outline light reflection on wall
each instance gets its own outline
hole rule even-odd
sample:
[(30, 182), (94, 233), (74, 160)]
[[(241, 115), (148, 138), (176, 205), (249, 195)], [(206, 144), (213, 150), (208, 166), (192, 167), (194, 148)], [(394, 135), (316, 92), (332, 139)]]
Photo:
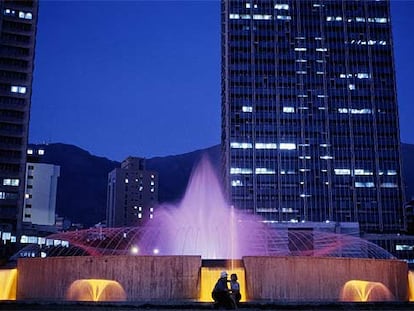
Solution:
[(390, 301), (394, 300), (393, 294), (390, 291), (385, 285), (379, 282), (374, 282), (359, 280), (351, 280), (346, 282), (342, 289), (340, 297), (340, 301), (353, 302), (383, 301)]
[(7, 269), (3, 270), (0, 270), (0, 300), (16, 300), (17, 277), (17, 269)]
[(78, 301), (91, 301), (95, 302), (102, 301), (126, 301), (126, 294), (122, 286), (117, 282), (112, 280), (98, 279), (81, 279), (73, 282), (70, 286), (67, 292), (66, 296), (67, 300)]
[(414, 301), (414, 271), (409, 271), (408, 274), (408, 292), (409, 296), (408, 298), (410, 302)]
[(219, 278), (221, 271), (226, 270), (230, 280), (230, 275), (233, 273), (237, 273), (238, 281), (240, 285), (240, 290), (242, 297), (241, 302), (246, 301), (246, 291), (245, 276), (245, 272), (244, 268), (238, 267), (233, 268), (227, 270), (222, 267), (202, 267), (201, 272), (200, 301), (203, 302), (211, 302), (213, 301), (211, 293), (216, 283)]

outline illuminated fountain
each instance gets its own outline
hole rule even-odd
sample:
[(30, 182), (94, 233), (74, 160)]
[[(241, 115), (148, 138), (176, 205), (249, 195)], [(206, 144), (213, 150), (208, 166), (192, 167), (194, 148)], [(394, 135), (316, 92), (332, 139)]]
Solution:
[(360, 302), (383, 301), (390, 301), (394, 300), (393, 294), (390, 291), (385, 285), (379, 282), (372, 282), (360, 280), (349, 280), (344, 286), (341, 292), (340, 300), (348, 302)]
[[(87, 279), (86, 283), (96, 279), (117, 281), (125, 290), (127, 300), (192, 299), (199, 301), (211, 301), (211, 290), (222, 269), (237, 273), (243, 290), (243, 299), (249, 300), (322, 301), (339, 301), (341, 289), (346, 282), (353, 280), (368, 280), (386, 286), (397, 300), (404, 300), (407, 296), (407, 264), (394, 259), (392, 255), (376, 245), (357, 237), (313, 230), (276, 229), (267, 227), (256, 215), (248, 215), (228, 206), (221, 189), (220, 184), (209, 162), (204, 158), (192, 175), (183, 199), (176, 205), (164, 205), (155, 209), (155, 217), (143, 227), (97, 228), (55, 234), (48, 238), (69, 241), (68, 247), (42, 249), (48, 258), (25, 259), (18, 262), (20, 292), (23, 299), (39, 299), (43, 297), (61, 299), (70, 297), (47, 279), (49, 268), (53, 267), (67, 288), (79, 279)], [(377, 285), (368, 284), (369, 297), (376, 299), (373, 295), (379, 291)], [(49, 288), (36, 288), (39, 283), (48, 284)], [(88, 297), (93, 301), (98, 295), (92, 292)], [(69, 296), (76, 300), (83, 300), (78, 296)], [(32, 273), (37, 273), (36, 284)]]
[(91, 301), (95, 302), (102, 301), (126, 301), (126, 294), (123, 288), (118, 282), (110, 280), (96, 279), (80, 279), (82, 280), (77, 280), (72, 283), (69, 288), (66, 296), (67, 300), (78, 301)]

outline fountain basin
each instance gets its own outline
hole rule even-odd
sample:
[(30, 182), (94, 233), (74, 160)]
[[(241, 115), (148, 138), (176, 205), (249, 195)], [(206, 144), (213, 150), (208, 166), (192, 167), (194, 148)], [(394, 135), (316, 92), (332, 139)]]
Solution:
[[(66, 257), (18, 259), (17, 300), (66, 300), (65, 295), (72, 282), (81, 279), (103, 279), (117, 281), (125, 291), (127, 301), (207, 301), (208, 295), (202, 300), (202, 261), (200, 256), (89, 256), (87, 257)], [(382, 283), (390, 292), (396, 301), (408, 301), (408, 267), (405, 262), (397, 260), (315, 257), (295, 257), (249, 256), (242, 259), (243, 264), (236, 268), (244, 268), (244, 280), (238, 280), (244, 284), (246, 301), (258, 301), (331, 302), (340, 301), (341, 290), (348, 281), (357, 280)], [(221, 267), (213, 267), (218, 271), (225, 269), (231, 270), (228, 265)], [(240, 269), (239, 278), (243, 276)]]

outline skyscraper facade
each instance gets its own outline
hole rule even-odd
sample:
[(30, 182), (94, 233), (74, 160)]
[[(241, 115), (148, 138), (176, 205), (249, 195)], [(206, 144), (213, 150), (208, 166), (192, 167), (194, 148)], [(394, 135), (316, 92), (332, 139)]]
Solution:
[(37, 20), (38, 4), (37, 0), (13, 1), (5, 0), (0, 2), (0, 127), (0, 231), (18, 232), (21, 227), (24, 198), (25, 176), (29, 117), (32, 89), (33, 66)]
[(364, 232), (396, 232), (404, 226), (399, 127), (389, 0), (268, 0), (248, 1), (222, 0), (222, 142), (226, 189), (232, 204), (241, 209), (260, 215), (270, 221), (313, 221), (358, 222)]

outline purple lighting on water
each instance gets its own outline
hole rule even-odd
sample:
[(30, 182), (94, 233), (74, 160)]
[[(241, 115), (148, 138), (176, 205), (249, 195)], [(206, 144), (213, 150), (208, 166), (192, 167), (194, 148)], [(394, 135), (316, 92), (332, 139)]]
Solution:
[[(228, 205), (221, 189), (220, 184), (209, 161), (203, 158), (191, 177), (183, 199), (175, 206), (162, 206), (157, 211), (156, 217), (146, 225), (141, 241), (141, 248), (148, 251), (149, 246), (156, 246), (160, 249), (160, 253), (179, 255), (200, 255), (204, 258), (215, 259), (236, 259), (251, 252), (246, 241), (246, 233), (256, 231), (262, 227), (261, 223), (254, 221), (255, 217), (250, 214), (248, 217)], [(245, 243), (238, 243), (241, 239)]]

